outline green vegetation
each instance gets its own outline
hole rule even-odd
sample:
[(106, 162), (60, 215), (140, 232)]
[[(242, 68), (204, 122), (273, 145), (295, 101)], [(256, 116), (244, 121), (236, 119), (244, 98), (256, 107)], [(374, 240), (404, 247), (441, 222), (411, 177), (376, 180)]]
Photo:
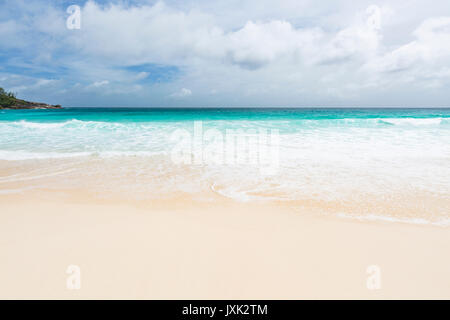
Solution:
[(0, 107), (10, 107), (14, 106), (17, 102), (17, 100), (15, 94), (11, 92), (6, 92), (4, 89), (0, 87)]
[(17, 99), (15, 93), (5, 91), (4, 89), (0, 87), (0, 109), (58, 109), (62, 107), (59, 105), (51, 105), (44, 103), (35, 102), (31, 102), (19, 99)]

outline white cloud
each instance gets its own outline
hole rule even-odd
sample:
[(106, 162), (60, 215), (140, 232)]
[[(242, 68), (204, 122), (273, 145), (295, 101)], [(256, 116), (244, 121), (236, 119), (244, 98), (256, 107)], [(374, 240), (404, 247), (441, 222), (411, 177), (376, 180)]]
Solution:
[[(135, 5), (117, 0), (105, 5), (88, 0), (83, 7), (81, 30), (68, 30), (64, 27), (65, 11), (50, 6), (47, 2), (31, 1), (31, 5), (8, 0), (9, 14), (19, 11), (24, 15), (13, 19), (0, 17), (0, 34), (11, 41), (0, 44), (0, 48), (21, 50), (29, 65), (57, 66), (67, 73), (57, 76), (71, 84), (79, 82), (92, 93), (97, 89), (106, 95), (116, 96), (135, 91), (134, 99), (141, 99), (145, 104), (150, 100), (159, 106), (161, 102), (182, 103), (183, 99), (165, 99), (169, 96), (179, 98), (191, 96), (193, 103), (236, 105), (281, 105), (390, 104), (404, 99), (405, 104), (419, 103), (417, 88), (439, 89), (450, 83), (449, 73), (442, 68), (450, 64), (450, 9), (446, 1), (437, 0), (431, 7), (425, 0), (413, 0), (407, 5), (385, 0), (361, 0), (356, 4), (349, 0), (323, 3), (304, 0), (287, 0), (277, 4), (264, 0), (237, 1), (231, 0), (173, 2)], [(141, 81), (152, 77), (152, 72), (143, 69), (132, 72), (127, 67), (142, 64), (171, 65), (182, 71), (169, 82)], [(450, 94), (443, 89), (437, 95), (435, 91), (427, 97), (440, 104), (449, 101)], [(10, 58), (6, 65), (22, 66), (20, 56)], [(36, 17), (47, 11), (52, 19), (50, 24)]]
[(148, 72), (139, 72), (135, 77), (136, 80), (142, 80), (148, 77), (151, 74)]
[(103, 80), (101, 81), (97, 81), (91, 84), (93, 85), (90, 86), (95, 87), (96, 87), (96, 88), (105, 86), (109, 84), (109, 81), (107, 80)]
[(297, 28), (290, 22), (285, 20), (255, 21), (250, 20), (237, 29), (227, 30), (216, 24), (214, 17), (197, 11), (182, 12), (157, 2), (154, 6), (127, 7), (119, 5), (101, 6), (90, 0), (83, 9), (83, 25), (82, 32), (71, 34), (70, 43), (86, 54), (98, 58), (105, 58), (115, 64), (125, 60), (129, 64), (151, 63), (172, 64), (189, 66), (200, 61), (204, 63), (230, 63), (251, 70), (263, 67), (271, 63), (290, 63), (295, 66), (323, 63), (340, 63), (349, 59), (369, 59), (377, 54), (381, 46), (383, 17), (392, 15), (392, 11), (389, 7), (372, 5), (355, 13), (356, 19), (353, 19), (347, 27), (330, 32), (316, 26)]
[(214, 23), (214, 18), (196, 11), (184, 12), (174, 10), (161, 3), (151, 6), (144, 6), (131, 9), (117, 5), (102, 7), (93, 2), (88, 2), (83, 9), (83, 27), (81, 33), (74, 33), (69, 41), (87, 54), (95, 56), (102, 56), (114, 62), (118, 60), (130, 63), (152, 63), (189, 64), (194, 60), (202, 59), (235, 64), (247, 69), (255, 69), (286, 58), (290, 61), (298, 59), (310, 61), (341, 59), (356, 54), (376, 50), (380, 39), (381, 9), (376, 6), (370, 6), (367, 10), (367, 19), (333, 34), (327, 34), (318, 27), (296, 28), (288, 21), (274, 20), (266, 22), (248, 20), (245, 25), (235, 30), (227, 31)]
[(187, 97), (192, 95), (192, 91), (191, 90), (186, 88), (182, 88), (182, 89), (178, 91), (171, 94), (171, 97), (180, 98), (182, 98)]
[[(368, 62), (365, 68), (371, 72), (382, 76), (386, 73), (400, 73), (404, 76), (401, 78), (397, 77), (394, 79), (410, 82), (420, 79), (445, 78), (449, 78), (448, 72), (444, 72), (444, 67), (450, 63), (450, 17), (428, 18), (412, 33), (415, 38), (411, 41)], [(436, 87), (436, 85), (431, 85), (431, 87)]]

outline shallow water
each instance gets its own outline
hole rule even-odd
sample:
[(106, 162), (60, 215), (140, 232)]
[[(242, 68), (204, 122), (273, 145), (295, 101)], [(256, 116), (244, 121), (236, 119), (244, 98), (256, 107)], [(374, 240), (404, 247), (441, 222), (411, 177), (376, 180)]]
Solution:
[[(320, 203), (319, 207), (324, 208), (329, 204), (340, 215), (360, 217), (386, 216), (417, 221), (447, 222), (450, 214), (450, 109), (91, 109), (71, 108), (60, 110), (43, 110), (3, 111), (0, 116), (0, 195), (26, 188), (82, 188), (105, 194), (113, 190), (130, 197), (155, 199), (178, 194), (186, 194), (199, 199), (210, 200), (210, 193), (241, 202), (262, 201), (291, 202), (298, 205), (307, 202)], [(227, 162), (226, 137), (230, 129), (247, 136), (241, 149), (235, 151), (236, 155), (245, 154), (243, 161)], [(269, 145), (270, 161), (263, 163), (261, 153), (250, 153), (261, 146), (261, 139), (246, 139), (262, 132), (266, 135), (265, 145)], [(174, 150), (181, 148), (190, 154), (188, 163), (178, 163), (174, 157)], [(213, 147), (221, 151), (220, 161), (207, 161), (205, 154)], [(224, 141), (207, 139), (208, 132), (218, 134)], [(181, 129), (190, 138), (183, 140), (175, 133)], [(275, 133), (278, 139), (269, 140)]]

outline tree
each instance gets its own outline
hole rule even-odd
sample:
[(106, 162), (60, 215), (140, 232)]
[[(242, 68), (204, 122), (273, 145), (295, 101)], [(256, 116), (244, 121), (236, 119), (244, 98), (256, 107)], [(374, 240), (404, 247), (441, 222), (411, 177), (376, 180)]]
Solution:
[(14, 93), (5, 91), (4, 89), (0, 87), (0, 107), (9, 107), (13, 106), (16, 102), (16, 97)]

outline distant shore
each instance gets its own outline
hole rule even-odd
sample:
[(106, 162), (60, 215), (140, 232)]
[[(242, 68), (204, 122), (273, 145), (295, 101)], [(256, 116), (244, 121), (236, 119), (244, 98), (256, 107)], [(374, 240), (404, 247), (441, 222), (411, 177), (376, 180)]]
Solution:
[(20, 103), (15, 105), (6, 107), (0, 106), (0, 110), (9, 110), (28, 109), (62, 109), (62, 106), (58, 105), (51, 105), (43, 103), (31, 102), (21, 100)]
[(6, 91), (0, 87), (0, 110), (5, 109), (14, 109), (12, 110), (19, 109), (58, 109), (62, 108), (61, 105), (52, 105), (44, 103), (27, 101), (17, 98), (15, 93)]

